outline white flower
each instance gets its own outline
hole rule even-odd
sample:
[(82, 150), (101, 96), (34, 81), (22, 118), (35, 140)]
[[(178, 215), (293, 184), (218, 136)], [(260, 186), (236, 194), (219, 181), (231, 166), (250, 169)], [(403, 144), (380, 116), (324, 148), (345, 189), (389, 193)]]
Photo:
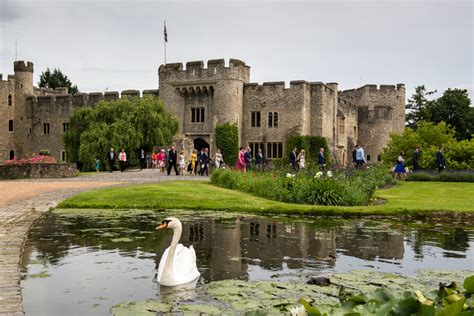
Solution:
[(324, 173), (320, 171), (318, 172), (317, 172), (314, 178), (321, 178), (321, 177), (323, 174)]
[(292, 316), (303, 316), (307, 315), (306, 311), (303, 305), (298, 305), (300, 306), (289, 307), (289, 310)]
[(291, 178), (295, 177), (295, 174), (287, 173), (286, 176), (287, 178)]
[(334, 174), (330, 171), (327, 171), (327, 175), (328, 177), (332, 177), (333, 175)]

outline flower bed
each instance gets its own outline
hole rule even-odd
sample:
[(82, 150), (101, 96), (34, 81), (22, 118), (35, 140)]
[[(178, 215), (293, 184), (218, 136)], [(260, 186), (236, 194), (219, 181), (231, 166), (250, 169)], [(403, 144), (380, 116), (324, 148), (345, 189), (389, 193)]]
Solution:
[(382, 166), (375, 166), (365, 171), (334, 173), (330, 171), (324, 172), (313, 170), (295, 173), (288, 173), (284, 170), (269, 172), (255, 172), (243, 173), (230, 170), (217, 170), (213, 172), (211, 179), (212, 183), (230, 189), (242, 191), (273, 200), (290, 203), (318, 205), (367, 205), (371, 203), (376, 189), (395, 183), (387, 169)]

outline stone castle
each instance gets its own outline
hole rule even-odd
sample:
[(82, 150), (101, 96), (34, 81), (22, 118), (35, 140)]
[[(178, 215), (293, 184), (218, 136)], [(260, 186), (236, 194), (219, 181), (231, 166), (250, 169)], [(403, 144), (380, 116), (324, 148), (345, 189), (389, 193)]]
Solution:
[[(252, 147), (252, 153), (261, 148), (266, 159), (285, 158), (287, 136), (292, 135), (316, 135), (325, 137), (338, 163), (344, 166), (352, 161), (351, 152), (357, 143), (363, 143), (369, 163), (380, 160), (380, 154), (391, 132), (402, 132), (405, 120), (405, 89), (403, 84), (391, 85), (366, 85), (356, 89), (338, 91), (338, 83), (291, 81), (288, 88), (283, 82), (250, 83), (250, 67), (240, 60), (230, 59), (227, 66), (224, 59), (208, 60), (206, 68), (203, 61), (187, 62), (185, 69), (181, 62), (159, 66), (159, 90), (144, 90), (142, 95), (160, 96), (168, 109), (179, 119), (179, 133), (192, 140), (196, 148), (209, 147), (212, 153), (216, 150), (214, 132), (217, 124), (228, 122), (237, 124), (239, 132), (239, 145)], [(67, 94), (67, 89), (41, 89), (33, 86), (33, 62), (15, 61), (14, 66), (14, 75), (9, 75), (6, 81), (0, 78), (0, 163), (15, 157), (21, 157), (46, 150), (61, 162), (68, 158), (62, 142), (62, 134), (68, 129), (70, 116), (75, 108), (94, 105), (100, 101), (118, 99), (119, 92)], [(121, 97), (140, 97), (139, 90), (126, 90), (121, 92)]]

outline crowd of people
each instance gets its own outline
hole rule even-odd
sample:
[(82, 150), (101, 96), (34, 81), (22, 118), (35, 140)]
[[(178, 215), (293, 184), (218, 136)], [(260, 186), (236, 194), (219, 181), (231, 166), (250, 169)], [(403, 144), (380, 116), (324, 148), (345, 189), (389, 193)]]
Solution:
[[(144, 149), (140, 149), (139, 158), (139, 164), (140, 170), (147, 168), (157, 170), (164, 174), (170, 175), (173, 168), (176, 175), (186, 175), (184, 174), (207, 176), (209, 175), (210, 163), (214, 164), (213, 168), (220, 168), (224, 166), (224, 161), (219, 148), (214, 156), (209, 158), (209, 148), (203, 148), (199, 151), (194, 149), (186, 162), (184, 151), (177, 153), (175, 145), (167, 148), (163, 148), (151, 153), (146, 153)], [(116, 162), (118, 162), (120, 171), (124, 172), (128, 165), (127, 155), (123, 147), (117, 156), (112, 147), (107, 154), (105, 161), (107, 162), (107, 168), (109, 172), (113, 172)], [(95, 160), (95, 169), (98, 173), (101, 168), (101, 160), (97, 157)]]
[[(219, 148), (211, 159), (209, 155), (209, 148), (203, 148), (199, 151), (194, 149), (187, 160), (184, 151), (177, 152), (175, 146), (170, 147), (163, 148), (151, 153), (147, 153), (144, 149), (140, 149), (139, 156), (139, 161), (140, 169), (149, 168), (156, 170), (164, 174), (170, 175), (173, 168), (176, 175), (195, 175), (208, 176), (210, 171), (211, 166), (216, 169), (226, 166), (221, 152)], [(250, 147), (240, 147), (235, 165), (235, 167), (238, 171), (245, 172), (252, 169), (262, 172), (265, 168), (264, 158), (262, 149), (258, 149), (257, 153), (253, 155)], [(118, 154), (118, 156), (112, 147), (105, 158), (109, 172), (113, 172), (115, 163), (118, 162), (120, 171), (124, 172), (128, 163), (126, 151), (122, 148)], [(296, 146), (291, 152), (289, 158), (290, 166), (294, 171), (299, 170), (304, 170), (306, 167), (306, 154), (304, 149), (301, 149), (298, 154)], [(352, 153), (352, 161), (354, 169), (365, 169), (367, 162), (363, 145), (358, 143)], [(405, 153), (401, 150), (392, 171), (402, 180), (409, 171), (406, 165)], [(421, 150), (418, 145), (412, 154), (411, 161), (414, 172), (420, 170)], [(436, 154), (436, 159), (439, 173), (446, 168), (446, 163), (444, 157), (442, 145), (440, 146)], [(320, 147), (317, 160), (318, 167), (322, 171), (326, 170), (325, 149)], [(95, 161), (95, 170), (99, 172), (101, 163), (98, 156)]]

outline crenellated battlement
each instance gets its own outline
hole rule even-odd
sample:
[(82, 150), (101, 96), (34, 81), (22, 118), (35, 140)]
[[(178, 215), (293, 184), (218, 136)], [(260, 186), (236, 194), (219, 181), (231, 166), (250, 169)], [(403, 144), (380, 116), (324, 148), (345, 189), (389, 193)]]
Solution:
[[(27, 97), (27, 101), (31, 104), (40, 106), (53, 105), (66, 105), (68, 101), (73, 106), (92, 106), (103, 100), (109, 101), (110, 100), (117, 100), (121, 98), (140, 97), (140, 90), (125, 90), (120, 93), (118, 91), (96, 92), (71, 94), (63, 94), (53, 93), (31, 95)], [(152, 90), (144, 90), (142, 96), (159, 96), (159, 89), (154, 89)], [(42, 89), (46, 92), (58, 92), (57, 90), (51, 89)]]
[(263, 84), (255, 83), (248, 83), (244, 84), (244, 90), (251, 91), (271, 91), (277, 89), (277, 90), (290, 91), (300, 90), (303, 87), (307, 87), (313, 90), (321, 90), (328, 93), (333, 94), (334, 90), (329, 85), (335, 83), (330, 83), (326, 84), (322, 82), (310, 82), (303, 80), (293, 80), (295, 81), (290, 81), (288, 89), (286, 85), (285, 81), (265, 82), (261, 83)]
[(353, 89), (349, 89), (341, 91), (342, 93), (358, 91), (368, 91), (372, 92), (377, 91), (384, 92), (405, 90), (405, 85), (400, 83), (401, 84), (393, 85), (381, 85), (377, 86), (376, 84), (367, 84), (358, 88)]
[(225, 65), (225, 59), (213, 59), (207, 61), (207, 68), (205, 68), (205, 64), (203, 60), (186, 62), (185, 67), (184, 67), (183, 63), (168, 63), (159, 67), (159, 77), (160, 83), (169, 82), (173, 83), (207, 80), (232, 79), (248, 82), (250, 74), (250, 67), (246, 65), (243, 61), (236, 59), (230, 59), (228, 68)]
[(29, 72), (33, 73), (34, 71), (34, 66), (32, 62), (27, 61), (27, 62), (20, 60), (14, 62), (14, 71), (17, 72)]

